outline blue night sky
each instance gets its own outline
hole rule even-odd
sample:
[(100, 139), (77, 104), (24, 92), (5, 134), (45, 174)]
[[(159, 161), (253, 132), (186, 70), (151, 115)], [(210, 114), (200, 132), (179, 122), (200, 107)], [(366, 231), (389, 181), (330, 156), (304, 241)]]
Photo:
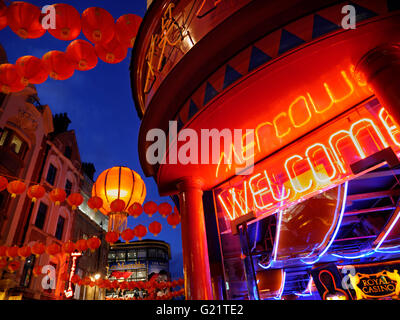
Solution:
[[(82, 161), (95, 163), (96, 170), (95, 178), (103, 171), (114, 166), (126, 166), (138, 172), (145, 181), (147, 189), (147, 196), (145, 201), (153, 200), (157, 203), (167, 201), (174, 205), (170, 198), (160, 197), (153, 178), (145, 178), (139, 162), (137, 144), (140, 121), (136, 112), (132, 96), (130, 84), (129, 67), (132, 49), (129, 49), (127, 58), (121, 63), (114, 65), (105, 63), (99, 59), (97, 67), (89, 71), (84, 72), (76, 71), (70, 79), (63, 81), (57, 81), (50, 78), (43, 84), (36, 86), (41, 104), (49, 104), (53, 114), (66, 112), (72, 122), (69, 129), (75, 129)], [(42, 38), (22, 40), (7, 27), (0, 32), (0, 42), (6, 50), (9, 62), (14, 63), (20, 56), (31, 55), (41, 58), (46, 52), (53, 50), (65, 51), (69, 42), (58, 40), (47, 33)], [(158, 213), (152, 218), (143, 215), (137, 219), (129, 218), (128, 227), (133, 227), (140, 222), (146, 226), (155, 219), (163, 224), (163, 230), (156, 238), (149, 234), (145, 238), (162, 240), (170, 243), (172, 258), (170, 262), (172, 276), (182, 276), (182, 259), (181, 228), (172, 229)], [(73, 5), (81, 14), (87, 7), (94, 6), (102, 7), (112, 14), (115, 19), (125, 14), (132, 13), (143, 17), (146, 10), (146, 0), (98, 0), (94, 2), (78, 0), (65, 0), (61, 2)], [(49, 1), (35, 0), (30, 0), (29, 2), (40, 7), (54, 3)], [(82, 33), (78, 38), (87, 40)]]

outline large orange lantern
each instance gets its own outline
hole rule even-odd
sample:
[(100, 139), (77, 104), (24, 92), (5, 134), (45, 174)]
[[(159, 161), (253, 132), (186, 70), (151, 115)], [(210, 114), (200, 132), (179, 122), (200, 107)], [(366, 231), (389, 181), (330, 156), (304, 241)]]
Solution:
[(12, 31), (22, 38), (25, 39), (29, 38), (30, 39), (38, 38), (44, 35), (46, 31), (42, 26), (42, 14), (40, 9), (36, 6), (32, 4), (25, 2), (19, 1), (15, 1), (7, 8), (7, 20), (8, 24)]
[(67, 48), (66, 52), (68, 57), (74, 64), (75, 69), (81, 71), (86, 71), (94, 68), (98, 62), (98, 58), (94, 46), (87, 41), (79, 39), (70, 43)]
[(132, 48), (142, 20), (140, 16), (133, 14), (126, 14), (117, 19), (115, 26), (116, 30), (115, 30), (118, 40), (123, 44)]
[(16, 66), (19, 72), (23, 76), (22, 80), (25, 85), (32, 84), (39, 84), (43, 83), (47, 80), (49, 73), (43, 61), (36, 57), (27, 55), (29, 56), (24, 56), (19, 58), (16, 62)]
[(128, 46), (119, 42), (119, 41), (115, 36), (112, 40), (106, 43), (99, 43), (95, 45), (95, 49), (98, 56), (101, 60), (107, 63), (114, 64), (120, 63), (122, 61), (126, 58), (128, 51)]
[(46, 191), (41, 185), (33, 185), (28, 188), (27, 196), (35, 203), (38, 199), (40, 199), (45, 195)]
[(47, 52), (42, 58), (49, 73), (50, 77), (56, 80), (65, 80), (73, 76), (75, 70), (73, 61), (71, 61), (66, 53), (56, 50), (52, 50), (54, 51)]
[(110, 13), (104, 9), (96, 7), (90, 7), (83, 12), (81, 21), (82, 25), (82, 31), (87, 39), (93, 43), (106, 43), (112, 40), (115, 33), (115, 24), (114, 19)]
[[(126, 227), (128, 213), (128, 208), (135, 202), (142, 204), (146, 195), (146, 190), (145, 185), (139, 174), (132, 170), (126, 167), (113, 167), (102, 172), (97, 179), (92, 190), (92, 196), (100, 197), (103, 201), (103, 205), (100, 209), (101, 212), (109, 217), (109, 223), (108, 230), (121, 233)], [(118, 205), (124, 202), (124, 206)], [(111, 207), (112, 202), (113, 204), (113, 210)], [(115, 202), (114, 201), (116, 200), (123, 200)]]
[(25, 191), (26, 187), (25, 183), (24, 183), (21, 181), (16, 180), (11, 182), (7, 185), (7, 189), (9, 193), (10, 193), (12, 198), (14, 198), (18, 195), (22, 194)]
[(56, 38), (60, 40), (64, 40), (69, 41), (77, 38), (81, 31), (81, 24), (80, 15), (78, 11), (72, 6), (67, 4), (59, 3), (51, 5), (55, 8), (56, 15), (55, 19), (56, 25), (56, 29), (48, 29), (49, 33)]
[(0, 91), (5, 94), (8, 94), (12, 92), (16, 92), (21, 91), (25, 87), (22, 74), (21, 74), (16, 66), (12, 64), (6, 63), (0, 65)]

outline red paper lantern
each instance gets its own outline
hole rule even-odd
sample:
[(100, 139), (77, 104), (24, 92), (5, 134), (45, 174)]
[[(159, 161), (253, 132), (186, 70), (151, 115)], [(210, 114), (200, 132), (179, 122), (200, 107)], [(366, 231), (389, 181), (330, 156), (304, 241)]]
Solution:
[(158, 211), (163, 218), (167, 217), (172, 211), (172, 207), (169, 203), (165, 202), (158, 205)]
[(7, 189), (8, 181), (5, 177), (1, 176), (0, 177), (0, 192), (5, 190)]
[(32, 247), (31, 250), (33, 254), (37, 257), (44, 253), (46, 248), (45, 248), (44, 244), (40, 242), (36, 242)]
[(83, 252), (87, 250), (88, 248), (88, 244), (86, 239), (81, 239), (76, 242), (76, 247), (79, 251)]
[(64, 253), (69, 254), (73, 253), (76, 249), (76, 245), (71, 241), (69, 241), (65, 242), (62, 246), (62, 249)]
[(79, 193), (73, 193), (69, 195), (67, 199), (67, 203), (72, 207), (72, 210), (76, 210), (76, 208), (82, 204), (84, 200), (82, 195)]
[(7, 259), (3, 258), (1, 258), (0, 261), (0, 269), (4, 269), (7, 265), (8, 263)]
[(14, 198), (18, 195), (22, 194), (25, 191), (26, 187), (25, 183), (17, 180), (9, 183), (8, 182), (7, 189), (10, 194), (11, 194), (12, 198)]
[(21, 263), (19, 261), (15, 260), (10, 262), (9, 262), (8, 266), (8, 270), (12, 273), (13, 273), (19, 269), (21, 265)]
[(96, 7), (90, 7), (85, 10), (82, 14), (81, 25), (82, 23), (82, 31), (86, 38), (93, 43), (106, 43), (112, 40), (115, 32), (115, 26), (114, 19), (110, 13), (104, 9)]
[(171, 214), (167, 217), (167, 223), (173, 227), (175, 230), (176, 226), (180, 223), (180, 215), (177, 213), (175, 212)]
[(87, 243), (88, 247), (92, 252), (100, 247), (101, 243), (101, 241), (100, 239), (96, 237), (93, 237), (89, 239), (88, 238)]
[(147, 228), (144, 226), (140, 224), (138, 225), (134, 228), (135, 235), (140, 239), (138, 240), (142, 240), (143, 237), (146, 236), (147, 232)]
[(27, 2), (17, 1), (13, 1), (7, 10), (7, 18), (8, 24), (12, 31), (22, 38), (25, 39), (29, 38), (30, 39), (38, 38), (44, 35), (46, 31), (42, 26), (42, 14), (40, 9), (36, 6)]
[(0, 3), (0, 30), (4, 29), (7, 25), (7, 7), (4, 2), (5, 1), (1, 0)]
[(126, 205), (124, 201), (120, 199), (117, 199), (112, 202), (111, 202), (110, 206), (111, 212), (116, 213), (122, 212), (124, 210)]
[(128, 47), (124, 44), (120, 43), (118, 39), (115, 36), (112, 40), (106, 43), (99, 43), (95, 45), (95, 47), (96, 53), (101, 60), (107, 63), (111, 64), (115, 64), (119, 63), (125, 59), (127, 55), (128, 51)]
[(0, 246), (0, 257), (4, 257), (8, 256), (6, 255), (7, 249), (9, 247), (5, 246)]
[(119, 282), (116, 280), (115, 280), (111, 282), (111, 287), (114, 289), (118, 289), (119, 287)]
[(42, 274), (42, 266), (37, 266), (33, 268), (33, 273), (34, 277), (36, 277)]
[(115, 25), (115, 29), (116, 35), (119, 41), (123, 44), (132, 48), (138, 32), (142, 19), (140, 16), (133, 14), (127, 14), (118, 18)]
[(0, 86), (1, 92), (5, 93), (3, 94), (8, 94), (12, 92), (18, 92), (24, 89), (25, 87), (23, 80), (23, 76), (20, 73), (18, 69), (15, 65), (7, 63), (5, 63), (0, 65)]
[(66, 53), (56, 50), (52, 50), (54, 51), (47, 52), (42, 58), (50, 77), (56, 80), (65, 80), (73, 76), (75, 70), (73, 61), (71, 61)]
[(82, 283), (85, 287), (86, 286), (90, 285), (91, 281), (90, 277), (86, 277), (82, 279)]
[(28, 55), (19, 58), (16, 62), (16, 66), (18, 71), (22, 76), (22, 80), (25, 86), (29, 84), (29, 83), (34, 84), (41, 84), (47, 80), (49, 74), (45, 64), (44, 64), (43, 60), (33, 56)]
[(45, 195), (46, 191), (43, 186), (38, 185), (34, 185), (28, 188), (27, 196), (31, 199), (32, 199), (32, 202), (36, 202), (37, 200), (42, 198)]
[(49, 195), (51, 201), (55, 203), (56, 207), (57, 206), (61, 204), (61, 202), (65, 201), (66, 197), (66, 191), (60, 188), (56, 188), (52, 190)]
[(117, 232), (113, 231), (110, 231), (106, 233), (105, 239), (107, 242), (112, 244), (113, 243), (117, 242), (119, 238), (119, 234)]
[(78, 284), (78, 283), (81, 279), (79, 275), (78, 274), (74, 274), (71, 278), (71, 282), (74, 284)]
[(92, 69), (98, 64), (98, 58), (94, 46), (87, 41), (79, 39), (70, 43), (67, 48), (66, 52), (70, 60), (74, 63), (74, 67), (76, 70), (85, 71)]
[(103, 205), (103, 201), (100, 197), (94, 196), (90, 198), (87, 203), (89, 207), (90, 208), (95, 211), (99, 210)]
[(129, 215), (134, 217), (135, 218), (139, 217), (142, 213), (143, 212), (143, 208), (141, 204), (136, 202), (128, 208), (128, 211)]
[(153, 221), (155, 222), (150, 223), (149, 227), (149, 231), (155, 236), (156, 236), (160, 233), (162, 229), (162, 224), (157, 221)]
[(143, 209), (146, 214), (150, 217), (157, 212), (158, 208), (158, 207), (156, 203), (152, 201), (148, 201), (143, 205)]
[(119, 288), (123, 291), (128, 289), (128, 284), (125, 280), (124, 282), (121, 282)]
[(28, 246), (24, 246), (18, 249), (18, 255), (24, 260), (31, 255), (31, 248)]
[(55, 243), (52, 243), (52, 244), (46, 247), (46, 253), (51, 256), (54, 256), (61, 252), (61, 249), (59, 245)]
[(81, 31), (81, 21), (79, 12), (72, 6), (67, 4), (60, 3), (51, 5), (55, 8), (56, 15), (55, 17), (56, 25), (56, 29), (48, 29), (49, 33), (57, 39), (62, 40), (70, 41), (77, 38)]
[(135, 236), (135, 234), (134, 230), (127, 228), (129, 229), (125, 229), (121, 234), (121, 238), (127, 243), (131, 241)]
[(13, 247), (8, 247), (6, 251), (6, 254), (8, 258), (13, 259), (18, 256), (18, 252), (19, 248), (18, 246), (11, 246)]

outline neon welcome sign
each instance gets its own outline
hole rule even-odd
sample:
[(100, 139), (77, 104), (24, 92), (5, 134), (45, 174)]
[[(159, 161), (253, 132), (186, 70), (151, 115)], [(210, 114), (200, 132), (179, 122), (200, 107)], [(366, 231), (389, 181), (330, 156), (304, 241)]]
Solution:
[(217, 206), (227, 220), (234, 220), (252, 211), (258, 216), (272, 214), (288, 206), (304, 200), (318, 193), (345, 182), (355, 176), (350, 168), (351, 164), (389, 147), (397, 153), (400, 149), (400, 131), (393, 119), (375, 99), (346, 113), (322, 127), (271, 156), (256, 166), (255, 173), (240, 180), (234, 178), (220, 188), (214, 190)]

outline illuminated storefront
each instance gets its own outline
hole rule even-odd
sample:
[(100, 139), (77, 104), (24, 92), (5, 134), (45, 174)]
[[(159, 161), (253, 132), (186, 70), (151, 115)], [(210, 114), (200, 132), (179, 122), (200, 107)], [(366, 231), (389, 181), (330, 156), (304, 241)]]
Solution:
[[(400, 77), (400, 7), (395, 1), (355, 1), (350, 3), (356, 14), (356, 28), (344, 28), (347, 1), (281, 1), (280, 5), (260, 0), (221, 1), (159, 0), (150, 6), (137, 37), (133, 55), (131, 78), (135, 104), (142, 121), (139, 138), (140, 161), (146, 175), (155, 177), (161, 195), (178, 196), (181, 215), (186, 297), (190, 299), (263, 299), (309, 298), (334, 299), (398, 298), (396, 269), (392, 262), (400, 258), (399, 186), (397, 180), (400, 149)], [(178, 136), (183, 129), (189, 129), (200, 138), (203, 130), (242, 130), (241, 144), (232, 143), (228, 150), (220, 144), (219, 161), (201, 161), (213, 159), (212, 151), (199, 147), (198, 161), (149, 163), (146, 154), (152, 144), (147, 135), (154, 128), (165, 130), (169, 137), (164, 159), (170, 159), (172, 154), (186, 145), (188, 138)], [(375, 264), (374, 274), (384, 274), (382, 284), (376, 284), (363, 272), (364, 266)], [(343, 288), (346, 266), (356, 265), (350, 287)], [(172, 138), (169, 121), (177, 121), (178, 139)], [(376, 291), (383, 285), (387, 294), (367, 294), (367, 290)], [(247, 139), (247, 130), (252, 130), (254, 139)]]

